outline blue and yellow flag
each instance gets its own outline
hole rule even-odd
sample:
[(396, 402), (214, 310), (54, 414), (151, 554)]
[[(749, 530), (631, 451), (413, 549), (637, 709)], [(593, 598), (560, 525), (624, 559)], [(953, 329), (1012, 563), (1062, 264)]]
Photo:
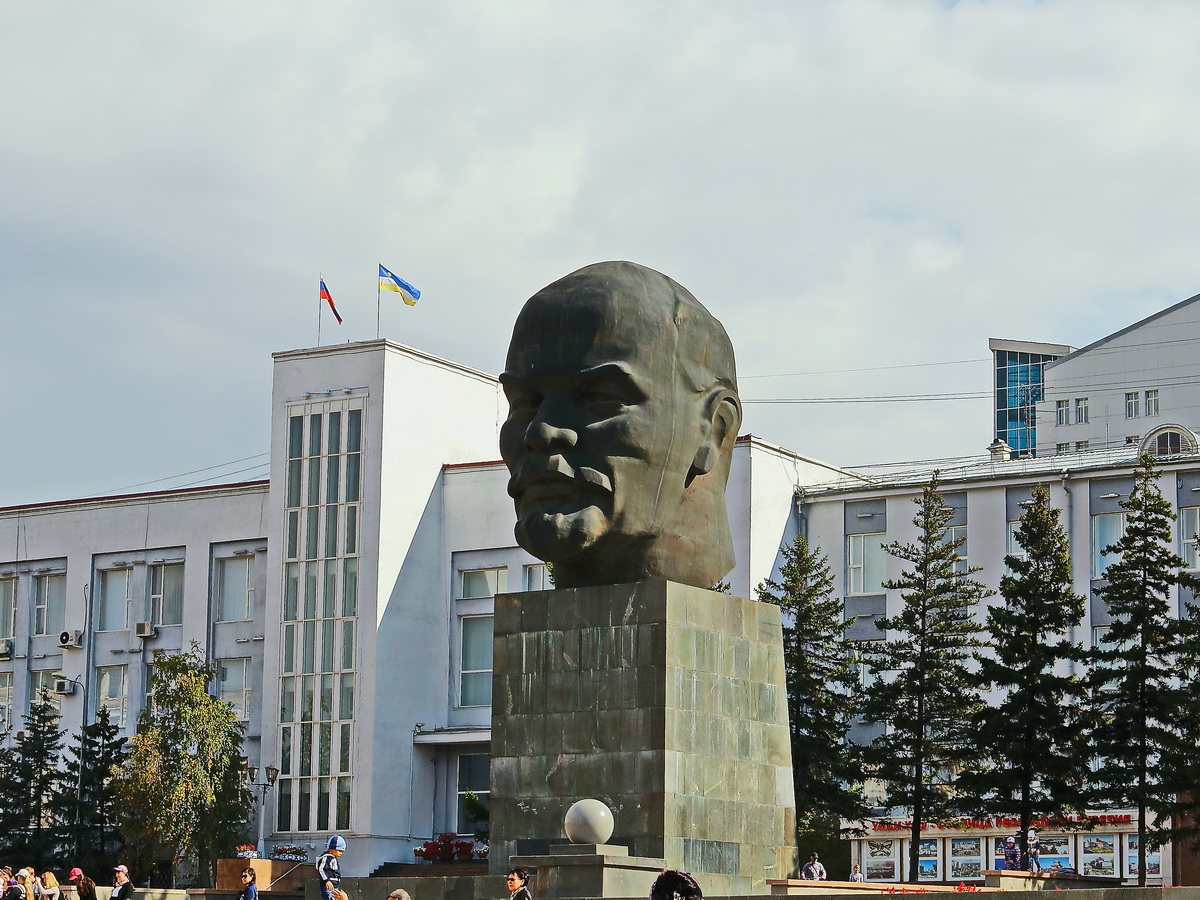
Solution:
[(391, 272), (380, 263), (379, 268), (379, 287), (384, 290), (400, 293), (402, 298), (407, 305), (414, 306), (420, 297), (420, 291)]

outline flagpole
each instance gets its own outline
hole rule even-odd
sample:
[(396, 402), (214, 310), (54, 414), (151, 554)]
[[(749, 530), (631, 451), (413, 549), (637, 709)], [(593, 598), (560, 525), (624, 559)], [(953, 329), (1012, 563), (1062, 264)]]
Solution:
[[(321, 305), (324, 301), (322, 297), (320, 297), (320, 290), (319, 292), (318, 315), (317, 340), (317, 346), (320, 347), (321, 335)], [(319, 277), (320, 283), (323, 283), (323, 273), (319, 273)]]
[(381, 290), (381, 281), (377, 276), (377, 339), (379, 339), (381, 335), (380, 324)]

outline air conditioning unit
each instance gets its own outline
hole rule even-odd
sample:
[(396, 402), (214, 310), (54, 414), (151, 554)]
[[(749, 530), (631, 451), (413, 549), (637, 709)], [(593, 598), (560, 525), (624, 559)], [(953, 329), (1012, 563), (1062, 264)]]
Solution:
[(150, 639), (156, 637), (156, 629), (152, 622), (137, 622), (135, 625), (135, 636), (142, 639)]
[(76, 683), (72, 680), (66, 678), (58, 677), (54, 679), (54, 693), (58, 695), (73, 695), (75, 691)]
[(59, 646), (62, 648), (81, 648), (83, 645), (83, 632), (80, 630), (63, 630), (59, 636)]
[(0, 639), (0, 660), (11, 660), (13, 656), (14, 643), (12, 639)]

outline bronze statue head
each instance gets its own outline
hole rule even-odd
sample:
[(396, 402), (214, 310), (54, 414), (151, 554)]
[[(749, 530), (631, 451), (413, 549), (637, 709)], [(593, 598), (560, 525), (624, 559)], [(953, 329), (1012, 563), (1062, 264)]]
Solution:
[(724, 495), (732, 453), (741, 419), (733, 350), (724, 328), (685, 288), (659, 272), (630, 262), (605, 262), (585, 267), (545, 287), (526, 302), (515, 324), (502, 381), (509, 403), (509, 414), (501, 430), (500, 451), (510, 473), (508, 490), (516, 505), (518, 543), (535, 556), (553, 563), (556, 587), (573, 587), (626, 583), (660, 578), (709, 588), (734, 566)]

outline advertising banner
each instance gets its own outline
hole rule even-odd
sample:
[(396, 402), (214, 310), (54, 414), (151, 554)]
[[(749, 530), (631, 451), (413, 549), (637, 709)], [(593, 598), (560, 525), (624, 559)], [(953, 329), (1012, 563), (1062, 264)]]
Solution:
[(983, 839), (979, 837), (949, 838), (949, 880), (982, 880), (982, 861)]
[(896, 838), (878, 838), (863, 841), (864, 851), (862, 870), (866, 881), (895, 882), (899, 880), (899, 850), (900, 840)]
[(1117, 836), (1113, 834), (1086, 834), (1081, 837), (1080, 874), (1115, 877), (1117, 873), (1117, 856), (1116, 852)]

